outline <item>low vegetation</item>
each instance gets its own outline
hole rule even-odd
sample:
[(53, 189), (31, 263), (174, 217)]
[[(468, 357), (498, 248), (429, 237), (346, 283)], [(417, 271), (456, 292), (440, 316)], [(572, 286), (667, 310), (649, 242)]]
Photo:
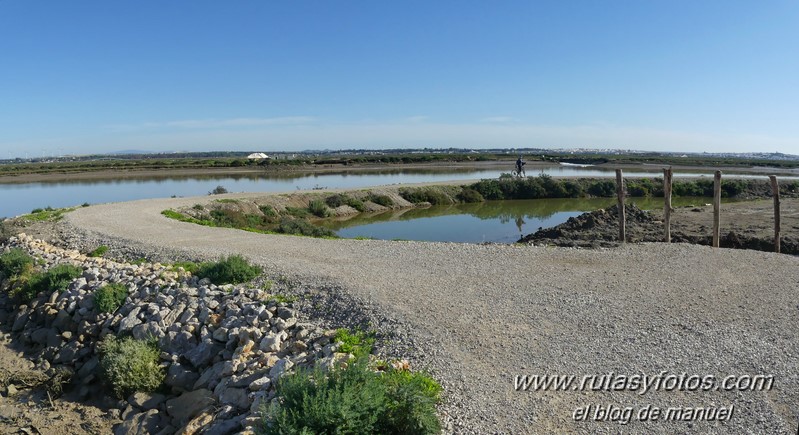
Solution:
[(315, 199), (310, 201), (308, 207), (308, 211), (316, 217), (325, 218), (330, 216), (330, 210), (323, 200), (319, 199)]
[(35, 259), (20, 249), (13, 249), (0, 256), (0, 273), (6, 282), (5, 288), (13, 299), (20, 303), (27, 303), (34, 299), (41, 292), (49, 293), (65, 290), (74, 279), (82, 275), (83, 269), (70, 264), (62, 264), (56, 265), (46, 270), (38, 270)]
[(351, 352), (356, 356), (348, 364), (326, 371), (319, 368), (312, 370), (300, 370), (293, 374), (282, 377), (275, 388), (279, 401), (262, 409), (264, 433), (270, 434), (341, 433), (418, 434), (440, 434), (441, 426), (436, 413), (436, 405), (440, 399), (441, 387), (434, 379), (425, 373), (412, 372), (402, 365), (375, 364), (370, 362), (371, 347), (374, 341), (373, 335), (360, 331), (338, 330), (336, 340), (340, 342), (339, 352)]
[(65, 208), (53, 208), (49, 206), (45, 208), (37, 208), (32, 210), (31, 213), (21, 216), (21, 220), (34, 221), (60, 221), (65, 213), (75, 210), (77, 207)]
[(101, 257), (105, 255), (105, 253), (109, 250), (108, 246), (102, 245), (101, 245), (94, 250), (87, 254), (90, 257)]
[(128, 289), (124, 284), (118, 283), (114, 283), (110, 284), (106, 284), (94, 292), (94, 304), (98, 312), (103, 313), (112, 313), (122, 306), (128, 295)]
[(237, 255), (232, 255), (215, 262), (202, 263), (197, 267), (196, 275), (201, 278), (207, 278), (213, 283), (217, 285), (228, 284), (235, 284), (250, 281), (262, 273), (262, 269), (259, 266), (250, 264), (245, 258)]
[(112, 335), (108, 335), (99, 345), (102, 355), (100, 362), (101, 372), (104, 378), (116, 395), (121, 399), (134, 392), (149, 392), (157, 390), (162, 384), (165, 378), (164, 370), (160, 363), (159, 356), (160, 352), (155, 341), (147, 341), (137, 340), (131, 337), (127, 337), (119, 339)]
[(208, 195), (213, 195), (224, 194), (228, 193), (228, 190), (224, 187), (220, 185), (217, 186), (217, 187), (212, 190), (208, 192)]
[(367, 196), (367, 200), (376, 204), (380, 205), (384, 207), (393, 207), (394, 203), (391, 197), (387, 195), (371, 193)]

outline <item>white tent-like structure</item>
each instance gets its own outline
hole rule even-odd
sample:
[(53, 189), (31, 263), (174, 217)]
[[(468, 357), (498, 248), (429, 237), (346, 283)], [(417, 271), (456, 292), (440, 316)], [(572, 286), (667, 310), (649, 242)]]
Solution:
[(257, 160), (264, 159), (268, 159), (270, 158), (267, 154), (258, 152), (260, 153), (253, 153), (247, 156), (248, 159)]

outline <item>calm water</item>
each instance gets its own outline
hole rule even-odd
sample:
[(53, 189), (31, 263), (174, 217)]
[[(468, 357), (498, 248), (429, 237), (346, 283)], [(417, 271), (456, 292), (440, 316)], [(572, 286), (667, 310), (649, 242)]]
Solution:
[[(259, 174), (181, 177), (161, 176), (138, 179), (130, 179), (24, 183), (20, 184), (0, 184), (0, 217), (8, 217), (28, 213), (34, 208), (75, 206), (85, 203), (93, 204), (175, 196), (202, 196), (220, 184), (231, 192), (283, 192), (297, 189), (330, 188), (357, 188), (389, 184), (496, 178), (503, 172), (508, 172), (513, 168), (509, 167), (501, 169), (468, 169), (446, 170), (441, 169), (360, 171), (314, 174)], [(528, 171), (527, 175), (532, 176), (544, 173), (554, 176), (604, 177), (615, 175), (611, 168), (568, 166), (554, 166)], [(627, 171), (627, 175), (654, 177), (662, 176), (662, 171), (654, 169), (650, 171)], [(690, 173), (674, 173), (680, 177), (709, 175), (694, 172)]]
[[(363, 214), (348, 220), (326, 221), (322, 225), (335, 231), (339, 236), (347, 238), (364, 237), (387, 240), (395, 239), (479, 243), (484, 242), (509, 243), (516, 242), (520, 237), (534, 232), (541, 228), (554, 226), (582, 213), (614, 205), (616, 199), (608, 198), (590, 199), (550, 199), (495, 201), (471, 204), (463, 204), (394, 211), (377, 214)], [(629, 200), (643, 209), (663, 208), (663, 198), (634, 198)], [(683, 198), (673, 198), (673, 206), (698, 205), (712, 202), (711, 198)]]

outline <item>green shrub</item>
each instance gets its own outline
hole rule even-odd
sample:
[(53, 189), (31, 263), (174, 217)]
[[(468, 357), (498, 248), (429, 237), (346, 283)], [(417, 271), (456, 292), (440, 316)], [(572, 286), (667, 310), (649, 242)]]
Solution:
[(457, 197), (459, 201), (467, 203), (475, 203), (484, 201), (483, 197), (477, 190), (470, 188), (464, 188), (458, 195)]
[(472, 185), (471, 188), (481, 194), (485, 199), (490, 200), (498, 200), (505, 199), (504, 193), (500, 187), (500, 183), (498, 180), (488, 179), (484, 179)]
[(605, 180), (599, 180), (590, 184), (587, 190), (588, 194), (595, 197), (611, 197), (616, 195), (616, 185), (615, 181)]
[(386, 207), (391, 207), (394, 205), (394, 201), (390, 197), (386, 195), (377, 194), (371, 193), (367, 198), (367, 200), (379, 205)]
[(210, 191), (209, 192), (208, 194), (211, 195), (224, 194), (228, 193), (228, 190), (222, 186), (220, 185), (217, 186), (217, 187)]
[(286, 213), (287, 213), (292, 216), (299, 218), (303, 218), (308, 217), (309, 213), (308, 209), (304, 208), (300, 208), (292, 207), (287, 206), (285, 209)]
[(343, 205), (347, 205), (355, 209), (360, 212), (365, 211), (365, 207), (362, 201), (351, 197), (345, 194), (335, 194), (325, 199), (325, 203), (332, 208), (337, 208)]
[(204, 206), (203, 205), (198, 203), (199, 204), (195, 204), (192, 208), (195, 210), (201, 211), (204, 210)]
[(83, 270), (76, 266), (68, 264), (60, 264), (40, 273), (36, 273), (24, 274), (20, 276), (20, 282), (15, 295), (21, 302), (27, 302), (35, 298), (38, 293), (43, 292), (50, 293), (65, 290), (70, 283), (76, 278), (82, 275)]
[(319, 199), (315, 199), (310, 201), (308, 207), (309, 212), (314, 215), (318, 217), (324, 218), (330, 216), (330, 211), (325, 202)]
[(19, 275), (21, 273), (28, 267), (32, 267), (34, 259), (23, 250), (19, 248), (14, 248), (0, 255), (0, 275), (8, 278)]
[(155, 341), (142, 341), (129, 337), (118, 339), (112, 335), (108, 335), (101, 343), (100, 349), (103, 354), (100, 363), (102, 375), (110, 385), (117, 397), (123, 398), (134, 392), (149, 392), (158, 389), (165, 378), (164, 370), (160, 365), (159, 356), (160, 352)]
[(370, 354), (375, 341), (375, 337), (374, 333), (356, 329), (352, 332), (346, 329), (337, 329), (334, 340), (341, 343), (338, 349), (339, 352), (350, 353), (358, 357), (364, 356)]
[(252, 280), (260, 274), (262, 270), (259, 266), (250, 264), (245, 258), (237, 255), (232, 255), (215, 262), (201, 264), (196, 274), (201, 278), (208, 278), (213, 283), (217, 285), (226, 284), (230, 283), (235, 284)]
[(94, 293), (94, 303), (98, 312), (105, 313), (113, 313), (123, 304), (128, 295), (128, 289), (124, 284), (118, 283), (104, 285)]
[(440, 434), (441, 426), (435, 412), (435, 406), (439, 399), (440, 386), (432, 379), (424, 375), (406, 374), (393, 370), (383, 374), (374, 372), (368, 367), (367, 358), (359, 359), (342, 369), (334, 369), (328, 373), (318, 369), (311, 371), (301, 370), (294, 374), (282, 377), (277, 384), (276, 392), (280, 400), (264, 410), (263, 430), (268, 434), (311, 434), (315, 433), (358, 434), (378, 433), (383, 434)]
[(284, 234), (299, 235), (315, 237), (336, 237), (336, 233), (331, 230), (316, 226), (305, 220), (285, 218), (280, 221), (278, 226), (275, 230), (276, 232)]
[(274, 218), (278, 216), (278, 214), (275, 210), (271, 205), (264, 205), (259, 207), (260, 211), (264, 214), (265, 217), (270, 218)]
[(319, 369), (311, 371), (301, 370), (294, 374), (282, 377), (276, 385), (276, 394), (281, 400), (279, 405), (274, 405), (263, 412), (266, 417), (264, 428), (266, 434), (355, 434), (379, 433), (379, 419), (387, 407), (386, 389), (377, 376), (370, 372), (366, 364), (362, 362), (341, 370), (335, 370), (328, 374)]
[(89, 257), (102, 257), (107, 251), (109, 249), (108, 246), (102, 245), (97, 248), (88, 254)]
[(453, 201), (444, 193), (438, 189), (430, 187), (424, 188), (403, 188), (399, 190), (400, 196), (412, 203), (420, 203), (427, 202), (434, 205), (448, 204), (452, 204)]

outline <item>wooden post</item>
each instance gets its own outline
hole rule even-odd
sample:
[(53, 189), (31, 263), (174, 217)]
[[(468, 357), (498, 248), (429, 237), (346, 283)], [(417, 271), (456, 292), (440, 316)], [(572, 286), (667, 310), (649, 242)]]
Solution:
[(625, 223), (626, 221), (624, 201), (625, 203), (625, 196), (623, 180), (621, 168), (616, 170), (617, 191), (617, 195), (619, 215), (619, 238), (622, 243), (626, 243), (626, 234)]
[(721, 187), (721, 171), (716, 171), (714, 177), (714, 198), (713, 205), (714, 209), (713, 220), (713, 225), (712, 246), (718, 249), (720, 240), (720, 209)]
[(672, 207), (672, 168), (663, 168), (664, 178), (664, 215), (665, 237), (665, 242), (669, 244), (671, 240), (670, 229), (670, 223)]
[(781, 232), (780, 223), (780, 200), (779, 187), (776, 175), (769, 176), (771, 184), (772, 191), (774, 204), (774, 244), (776, 253), (780, 253), (781, 249), (780, 242), (780, 230)]

